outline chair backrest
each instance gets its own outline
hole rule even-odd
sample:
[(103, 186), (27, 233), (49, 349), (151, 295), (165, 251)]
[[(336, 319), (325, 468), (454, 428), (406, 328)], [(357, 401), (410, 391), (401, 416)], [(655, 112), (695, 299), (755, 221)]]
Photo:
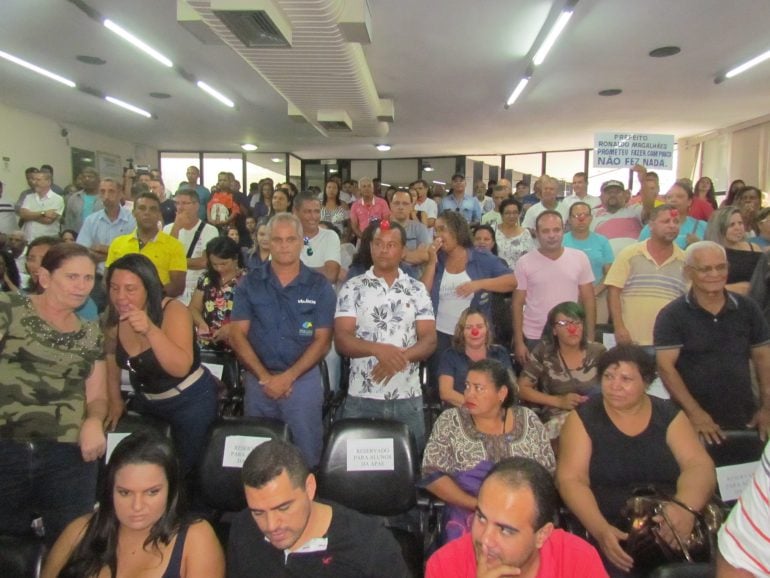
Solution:
[(1, 535), (0, 540), (0, 574), (5, 578), (36, 578), (40, 575), (45, 548), (42, 539), (30, 536), (22, 537)]
[(404, 513), (415, 505), (418, 464), (418, 456), (414, 439), (406, 425), (396, 421), (380, 419), (355, 418), (336, 421), (332, 426), (328, 442), (320, 463), (318, 474), (319, 496), (342, 504), (367, 514), (389, 516)]
[(252, 417), (222, 417), (217, 419), (211, 427), (200, 467), (200, 481), (202, 496), (206, 505), (218, 511), (236, 512), (245, 508), (246, 504), (241, 476), (241, 467), (243, 462), (253, 448), (267, 440), (278, 438), (291, 441), (290, 431), (285, 423), (277, 419)]
[(240, 366), (234, 354), (227, 351), (221, 351), (201, 349), (200, 354), (201, 363), (207, 366), (212, 373), (225, 384), (229, 393), (240, 388)]
[(726, 438), (722, 444), (712, 444), (706, 447), (709, 453), (714, 462), (716, 467), (740, 464), (759, 461), (764, 448), (764, 444), (761, 440), (756, 429), (747, 429), (745, 430), (726, 430), (725, 433)]
[(713, 578), (715, 575), (715, 569), (713, 565), (708, 563), (677, 563), (660, 566), (649, 574), (647, 578)]

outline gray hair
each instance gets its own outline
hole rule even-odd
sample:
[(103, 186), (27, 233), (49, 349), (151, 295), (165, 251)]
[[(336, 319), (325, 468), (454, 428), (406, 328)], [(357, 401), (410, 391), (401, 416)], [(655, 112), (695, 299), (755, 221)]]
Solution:
[(269, 238), (272, 234), (272, 231), (275, 226), (280, 223), (289, 223), (293, 225), (299, 237), (304, 237), (301, 223), (298, 217), (291, 213), (278, 213), (271, 218), (267, 224), (267, 234)]
[(690, 267), (694, 266), (695, 257), (697, 253), (710, 250), (719, 252), (726, 260), (726, 252), (723, 246), (716, 242), (708, 240), (694, 242), (687, 247), (684, 254), (685, 256), (685, 265)]
[(373, 184), (373, 180), (369, 177), (363, 177), (358, 180), (358, 185), (361, 186), (361, 184), (362, 184), (366, 182)]

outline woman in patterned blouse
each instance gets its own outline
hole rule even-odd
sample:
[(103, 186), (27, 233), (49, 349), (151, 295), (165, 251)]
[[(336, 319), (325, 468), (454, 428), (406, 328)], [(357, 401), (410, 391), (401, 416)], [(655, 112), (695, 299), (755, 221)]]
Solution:
[(228, 338), (230, 316), (232, 312), (234, 289), (244, 273), (241, 261), (241, 253), (237, 243), (228, 237), (218, 237), (210, 241), (206, 246), (207, 270), (199, 279), (189, 307), (197, 329), (197, 338), (200, 347), (217, 350), (229, 350)]
[(425, 450), (422, 465), (423, 484), (428, 490), (446, 503), (444, 514), (444, 536), (447, 541), (468, 533), (475, 509), (478, 492), (485, 475), (496, 463), (504, 458), (518, 456), (532, 458), (553, 473), (555, 466), (555, 458), (544, 427), (534, 412), (516, 404), (515, 387), (509, 372), (503, 365), (491, 358), (471, 363), (467, 374), (463, 407), (448, 409), (441, 414), (435, 423)]
[(518, 378), (519, 393), (522, 400), (545, 407), (545, 425), (551, 439), (556, 440), (569, 411), (588, 400), (589, 396), (600, 393), (600, 385), (596, 369), (597, 358), (606, 350), (602, 344), (588, 341), (584, 331), (585, 313), (582, 306), (574, 302), (563, 302), (554, 307), (549, 313), (544, 329), (542, 341), (533, 349), (529, 361)]

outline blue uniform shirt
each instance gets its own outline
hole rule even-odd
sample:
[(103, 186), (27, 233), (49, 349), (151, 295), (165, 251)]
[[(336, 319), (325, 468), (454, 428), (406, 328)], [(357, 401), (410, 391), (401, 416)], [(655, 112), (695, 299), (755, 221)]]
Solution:
[(298, 276), (284, 288), (272, 271), (272, 264), (267, 263), (262, 267), (252, 270), (235, 289), (232, 321), (250, 320), (248, 339), (254, 351), (269, 372), (282, 372), (292, 366), (312, 343), (316, 329), (333, 327), (336, 299), (333, 288), (324, 276), (301, 264)]

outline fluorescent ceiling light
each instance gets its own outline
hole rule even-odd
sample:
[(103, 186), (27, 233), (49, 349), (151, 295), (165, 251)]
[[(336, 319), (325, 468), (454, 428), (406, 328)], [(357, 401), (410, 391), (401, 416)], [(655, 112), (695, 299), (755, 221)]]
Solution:
[(114, 22), (109, 19), (104, 19), (103, 24), (107, 28), (164, 65), (170, 68), (173, 67), (172, 61), (162, 54), (132, 34)]
[(759, 55), (744, 63), (732, 69), (725, 74), (725, 78), (732, 78), (740, 74), (761, 63), (766, 60), (770, 59), (770, 49), (764, 53)]
[(573, 13), (572, 9), (568, 9), (561, 12), (556, 22), (535, 54), (533, 58), (533, 63), (536, 67), (543, 63), (548, 53), (567, 24)]
[(432, 183), (435, 184), (446, 185), (446, 182), (438, 180), (433, 180)]
[(376, 145), (375, 145), (377, 150), (381, 152), (386, 152), (390, 151), (392, 147), (390, 145), (386, 144), (378, 144)]
[(430, 165), (426, 165), (423, 167), (423, 171), (428, 172), (433, 172), (435, 169)]
[(519, 97), (528, 83), (530, 79), (526, 77), (521, 79), (516, 87), (508, 99), (506, 103), (506, 108), (510, 107)]
[(0, 57), (30, 70), (44, 76), (61, 83), (74, 89), (76, 86), (75, 82), (42, 68), (6, 52), (0, 51)]
[(244, 151), (251, 152), (258, 150), (258, 146), (250, 143), (246, 143), (241, 145), (241, 147)]
[(152, 118), (152, 114), (142, 109), (131, 104), (113, 97), (109, 96), (105, 96), (105, 100), (111, 103), (142, 116), (148, 118)]
[(234, 102), (212, 87), (206, 83), (202, 81), (197, 81), (197, 86), (210, 95), (225, 105), (231, 108), (235, 106)]
[(283, 159), (279, 157), (272, 157), (271, 160), (274, 163), (279, 163), (283, 162)]

